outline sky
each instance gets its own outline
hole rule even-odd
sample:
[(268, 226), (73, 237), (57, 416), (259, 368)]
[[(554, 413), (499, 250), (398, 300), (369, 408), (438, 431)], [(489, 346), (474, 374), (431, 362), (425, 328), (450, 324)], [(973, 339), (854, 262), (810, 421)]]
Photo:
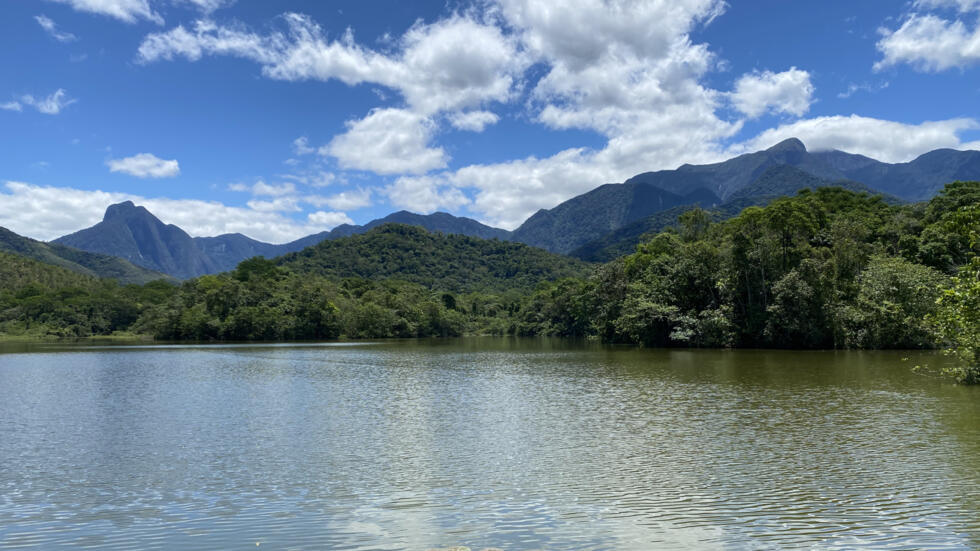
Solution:
[(890, 162), (905, 162), (936, 148), (980, 149), (980, 0), (851, 1), (719, 0), (498, 0), (462, 1), (6, 0), (0, 8), (0, 227), (46, 241), (98, 223), (109, 204), (130, 199), (197, 237), (236, 232), (277, 244), (347, 223), (363, 223), (401, 209), (422, 213), (443, 211), (511, 230), (533, 214), (607, 182), (620, 182), (637, 173), (725, 159), (798, 136), (810, 150), (838, 149)]

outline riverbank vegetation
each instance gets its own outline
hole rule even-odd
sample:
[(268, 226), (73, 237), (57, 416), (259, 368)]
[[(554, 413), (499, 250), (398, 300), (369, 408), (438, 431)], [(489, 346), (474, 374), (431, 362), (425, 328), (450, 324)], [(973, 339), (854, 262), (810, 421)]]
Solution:
[(200, 277), (178, 285), (163, 281), (123, 286), (13, 255), (0, 257), (0, 334), (75, 337), (128, 332), (172, 340), (276, 340), (445, 336), (493, 334), (578, 336), (648, 346), (823, 348), (950, 348), (961, 360), (960, 381), (980, 380), (980, 242), (980, 182), (956, 182), (929, 202), (901, 206), (868, 194), (833, 188), (805, 190), (762, 207), (751, 207), (720, 223), (710, 210), (694, 209), (680, 214), (676, 227), (646, 238), (633, 254), (593, 267), (519, 244), (431, 234), (410, 226), (385, 226), (363, 235), (331, 241), (276, 260), (250, 259), (228, 273)]

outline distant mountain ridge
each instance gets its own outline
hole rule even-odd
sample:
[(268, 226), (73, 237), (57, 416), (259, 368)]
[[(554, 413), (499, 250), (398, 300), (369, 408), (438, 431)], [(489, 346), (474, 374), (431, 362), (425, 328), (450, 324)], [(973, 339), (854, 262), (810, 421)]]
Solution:
[(343, 225), (284, 244), (268, 244), (238, 233), (207, 237), (192, 237), (179, 227), (164, 223), (146, 209), (129, 201), (108, 206), (102, 222), (96, 225), (56, 239), (51, 244), (72, 247), (90, 252), (117, 256), (135, 265), (183, 279), (231, 270), (244, 260), (257, 256), (271, 258), (298, 251), (323, 241), (364, 233), (376, 227), (390, 223), (399, 223), (420, 226), (429, 231), (491, 239), (506, 239), (511, 232), (485, 225), (474, 220), (439, 212), (428, 215), (422, 215), (400, 211), (364, 225)]
[[(896, 204), (904, 202), (894, 196), (881, 194), (863, 184), (847, 180), (829, 180), (817, 177), (788, 165), (775, 165), (768, 168), (748, 185), (731, 195), (727, 201), (708, 209), (718, 221), (738, 215), (744, 209), (751, 206), (763, 206), (780, 197), (796, 195), (799, 190), (833, 186), (856, 192), (882, 196), (886, 202)], [(569, 255), (590, 262), (604, 262), (632, 253), (645, 235), (662, 231), (676, 224), (679, 215), (688, 210), (691, 206), (681, 206), (666, 210), (635, 221), (585, 244), (570, 252)]]
[(908, 201), (917, 201), (931, 198), (947, 183), (957, 180), (974, 180), (980, 178), (980, 151), (959, 151), (951, 149), (939, 149), (926, 153), (907, 163), (886, 163), (864, 156), (836, 150), (809, 152), (799, 139), (790, 138), (762, 151), (746, 154), (718, 163), (703, 165), (683, 165), (677, 169), (643, 173), (628, 179), (625, 183), (648, 183), (669, 191), (688, 190), (700, 187), (710, 190), (724, 200), (748, 185), (772, 166), (787, 165), (824, 180), (849, 180), (863, 184), (877, 191), (895, 196)]
[(230, 270), (241, 261), (255, 256), (276, 257), (305, 249), (324, 241), (360, 234), (390, 222), (419, 226), (429, 231), (491, 239), (510, 240), (592, 261), (608, 260), (611, 254), (627, 254), (644, 233), (658, 231), (674, 223), (678, 214), (694, 206), (719, 209), (720, 216), (785, 195), (793, 195), (800, 189), (836, 185), (852, 190), (884, 194), (889, 201), (919, 201), (933, 196), (947, 183), (957, 180), (980, 180), (980, 152), (941, 149), (926, 153), (907, 163), (886, 164), (868, 157), (837, 151), (809, 152), (801, 141), (793, 137), (762, 151), (744, 154), (722, 162), (703, 165), (683, 165), (676, 169), (642, 173), (618, 184), (605, 184), (551, 208), (538, 211), (512, 232), (441, 212), (423, 215), (400, 211), (362, 225), (344, 225), (283, 244), (264, 243), (238, 233), (209, 237), (191, 237), (178, 227), (164, 224), (144, 208), (126, 202), (108, 207), (103, 223), (58, 239), (54, 242), (90, 252), (120, 256), (131, 263), (183, 279)]
[[(790, 138), (762, 151), (746, 154), (718, 163), (703, 165), (683, 165), (676, 169), (641, 173), (620, 184), (607, 184), (566, 201), (551, 209), (538, 212), (513, 232), (513, 239), (592, 261), (609, 260), (610, 254), (629, 254), (643, 233), (660, 230), (674, 223), (678, 214), (694, 205), (722, 208), (722, 213), (734, 214), (746, 206), (765, 204), (776, 197), (795, 194), (800, 189), (836, 185), (852, 190), (884, 195), (887, 201), (917, 201), (933, 197), (946, 183), (958, 180), (980, 180), (980, 152), (940, 149), (922, 155), (908, 163), (888, 164), (864, 156), (837, 151), (809, 152), (799, 139)], [(661, 189), (662, 197), (650, 191), (649, 198), (634, 197), (633, 189)]]
[(510, 239), (558, 253), (566, 254), (601, 235), (617, 229), (635, 220), (682, 205), (689, 206), (700, 205), (709, 207), (719, 202), (718, 196), (701, 187), (683, 195), (670, 192), (649, 184), (640, 183), (606, 184), (591, 191), (573, 198), (549, 210), (539, 210), (512, 233)]
[(134, 264), (165, 273), (181, 279), (185, 279), (219, 271), (217, 263), (204, 253), (187, 233), (177, 226), (163, 223), (142, 206), (136, 206), (130, 201), (108, 206), (102, 221), (94, 226), (54, 240), (53, 242), (92, 252), (118, 256)]

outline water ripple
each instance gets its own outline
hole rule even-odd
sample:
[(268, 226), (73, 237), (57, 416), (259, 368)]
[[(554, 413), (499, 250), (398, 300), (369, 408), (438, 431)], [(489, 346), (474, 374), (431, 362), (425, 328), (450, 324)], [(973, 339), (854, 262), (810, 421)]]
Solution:
[(0, 549), (124, 549), (205, 548), (422, 550), (449, 547), (586, 550), (672, 548), (713, 549), (971, 549), (980, 545), (980, 392), (909, 374), (904, 353), (818, 353), (638, 350), (504, 339), (381, 343), (339, 346), (99, 347), (0, 355)]

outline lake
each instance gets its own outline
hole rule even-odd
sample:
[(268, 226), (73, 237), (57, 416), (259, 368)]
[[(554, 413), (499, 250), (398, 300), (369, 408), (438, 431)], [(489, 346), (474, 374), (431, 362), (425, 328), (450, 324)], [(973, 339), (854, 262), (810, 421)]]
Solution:
[(460, 545), (510, 550), (871, 548), (980, 549), (980, 391), (910, 371), (918, 363), (942, 364), (942, 355), (912, 352), (641, 350), (562, 340), (475, 339), (281, 345), (120, 346), (0, 343), (0, 549), (351, 549), (422, 550)]

